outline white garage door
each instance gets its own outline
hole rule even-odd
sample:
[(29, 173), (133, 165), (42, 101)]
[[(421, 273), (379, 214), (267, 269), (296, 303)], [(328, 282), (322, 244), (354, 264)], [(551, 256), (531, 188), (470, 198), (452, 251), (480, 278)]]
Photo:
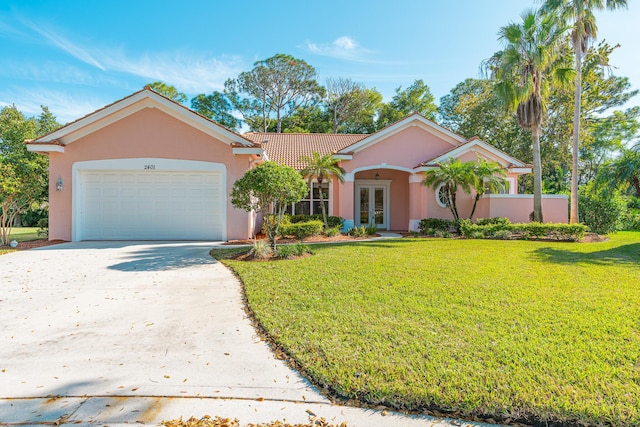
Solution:
[(224, 236), (224, 215), (225, 203), (222, 171), (191, 171), (187, 172), (169, 171), (107, 171), (94, 170), (80, 172), (80, 240), (222, 240)]

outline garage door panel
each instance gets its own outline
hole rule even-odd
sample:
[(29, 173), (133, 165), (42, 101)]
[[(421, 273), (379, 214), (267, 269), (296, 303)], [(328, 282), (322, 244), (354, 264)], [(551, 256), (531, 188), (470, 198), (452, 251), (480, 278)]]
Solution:
[(223, 238), (224, 194), (222, 188), (223, 176), (221, 171), (194, 172), (136, 171), (83, 171), (80, 175), (81, 179), (80, 200), (80, 230), (81, 240), (182, 239), (186, 240), (201, 239), (219, 240)]

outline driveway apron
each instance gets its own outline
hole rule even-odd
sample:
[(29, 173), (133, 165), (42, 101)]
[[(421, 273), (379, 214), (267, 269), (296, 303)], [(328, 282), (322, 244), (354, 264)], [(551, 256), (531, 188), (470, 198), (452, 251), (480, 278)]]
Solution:
[(49, 423), (84, 425), (155, 424), (161, 421), (180, 417), (218, 415), (239, 419), (242, 423), (263, 422), (286, 419), (290, 422), (304, 422), (315, 415), (351, 425), (447, 425), (447, 421), (423, 417), (411, 417), (333, 405), (303, 378), (275, 356), (256, 333), (244, 311), (240, 286), (233, 274), (207, 254), (213, 243), (147, 242), (84, 242), (57, 245), (0, 256), (0, 425), (41, 425)]

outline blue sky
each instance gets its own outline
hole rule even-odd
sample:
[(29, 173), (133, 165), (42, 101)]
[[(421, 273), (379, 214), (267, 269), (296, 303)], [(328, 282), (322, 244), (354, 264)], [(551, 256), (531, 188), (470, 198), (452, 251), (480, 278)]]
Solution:
[[(39, 114), (41, 104), (48, 106), (61, 122), (71, 121), (142, 88), (146, 83), (159, 80), (175, 86), (189, 96), (221, 89), (225, 80), (251, 68), (254, 62), (282, 52), (305, 60), (317, 69), (322, 84), (329, 77), (347, 77), (379, 90), (388, 101), (398, 86), (406, 87), (416, 79), (424, 79), (438, 100), (466, 77), (479, 77), (479, 63), (500, 48), (496, 35), (499, 27), (518, 20), (522, 11), (537, 4), (534, 0), (472, 0), (318, 1), (183, 1), (147, 0), (72, 1), (0, 0), (0, 106), (14, 104), (27, 115)], [(632, 0), (628, 10), (598, 13), (599, 38), (622, 45), (611, 59), (615, 74), (629, 77), (634, 88), (640, 87), (640, 6)], [(640, 98), (631, 103), (640, 106)]]

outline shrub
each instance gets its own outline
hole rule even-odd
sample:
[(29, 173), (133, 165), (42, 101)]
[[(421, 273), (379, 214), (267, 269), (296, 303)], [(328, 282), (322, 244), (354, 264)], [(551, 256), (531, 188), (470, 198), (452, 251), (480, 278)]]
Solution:
[(31, 227), (40, 226), (39, 224), (41, 220), (46, 220), (48, 223), (48, 208), (37, 208), (28, 210), (21, 215), (20, 222), (23, 227)]
[[(296, 214), (289, 217), (291, 223), (296, 223), (314, 221), (319, 221), (324, 222), (322, 214), (307, 215), (305, 214)], [(327, 220), (329, 228), (338, 227), (342, 227), (344, 222), (343, 218), (335, 216), (328, 216)]]
[[(268, 220), (271, 226), (275, 226), (275, 224), (276, 216), (272, 214), (268, 214), (263, 216), (263, 220), (262, 233), (266, 235), (267, 235), (267, 222)], [(281, 221), (280, 226), (291, 223), (291, 215), (287, 214), (284, 214)]]
[(511, 231), (507, 230), (499, 230), (495, 232), (492, 237), (495, 239), (504, 240), (510, 239), (512, 235)]
[(489, 237), (503, 239), (512, 237), (514, 233), (518, 233), (523, 238), (544, 238), (567, 241), (576, 241), (581, 239), (587, 231), (587, 227), (583, 224), (572, 224), (558, 223), (560, 224), (534, 222), (528, 223), (506, 224), (502, 221), (496, 224), (480, 225), (472, 223), (470, 220), (461, 220), (460, 225), (461, 233), (464, 237), (478, 239), (476, 238)]
[(621, 223), (621, 229), (623, 230), (636, 231), (640, 231), (640, 212), (633, 212), (633, 210), (629, 210), (622, 216)]
[(293, 236), (297, 239), (301, 240), (307, 237), (314, 236), (322, 234), (324, 227), (323, 221), (307, 221), (309, 222), (290, 223), (281, 225), (279, 231), (280, 236)]
[(511, 222), (508, 218), (500, 217), (496, 217), (494, 218), (478, 218), (475, 223), (480, 226), (487, 225), (501, 225), (505, 226), (511, 224)]
[(289, 259), (298, 256), (302, 256), (306, 254), (310, 254), (311, 252), (310, 246), (299, 242), (298, 243), (286, 245), (281, 245), (277, 247), (276, 254), (277, 257), (283, 259)]
[(446, 219), (432, 218), (426, 218), (419, 221), (418, 228), (420, 233), (426, 235), (432, 235), (439, 230), (443, 232), (447, 232), (451, 230), (457, 228), (456, 221)]
[(337, 236), (341, 234), (341, 228), (338, 226), (334, 227), (331, 227), (325, 230), (324, 234), (328, 237), (333, 237)]
[(371, 235), (376, 234), (378, 230), (376, 225), (372, 224), (368, 224), (370, 225), (364, 227), (366, 235)]
[(48, 237), (49, 233), (48, 226), (48, 218), (46, 217), (39, 220), (38, 219), (37, 226), (39, 227), (37, 233), (39, 237), (49, 238)]
[(347, 233), (349, 236), (356, 237), (365, 237), (368, 235), (367, 232), (366, 227), (362, 226), (358, 227), (355, 227), (350, 229)]
[(630, 196), (627, 201), (627, 208), (629, 209), (633, 209), (640, 210), (640, 197)]
[(263, 259), (269, 258), (272, 255), (273, 251), (271, 247), (267, 241), (263, 240), (255, 240), (249, 254), (254, 258)]
[(579, 216), (580, 221), (588, 226), (593, 233), (604, 234), (614, 232), (622, 227), (621, 221), (626, 205), (618, 194), (599, 194), (592, 191), (590, 185), (579, 190)]

